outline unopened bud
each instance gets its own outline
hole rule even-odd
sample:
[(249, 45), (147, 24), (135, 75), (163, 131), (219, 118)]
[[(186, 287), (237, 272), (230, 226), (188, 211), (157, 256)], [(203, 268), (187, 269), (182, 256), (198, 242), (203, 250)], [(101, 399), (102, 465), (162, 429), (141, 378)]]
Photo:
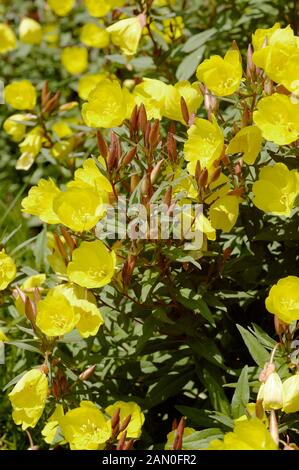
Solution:
[(61, 226), (61, 230), (62, 236), (63, 236), (65, 240), (67, 245), (68, 245), (72, 252), (76, 247), (77, 245), (76, 241), (65, 228), (66, 227)]
[(221, 171), (222, 170), (221, 166), (218, 166), (212, 175), (211, 178), (210, 183), (214, 182), (220, 177)]
[(128, 415), (120, 425), (119, 430), (119, 432), (121, 432), (125, 430), (128, 426), (131, 420), (132, 416), (130, 415)]
[(120, 408), (117, 408), (112, 417), (111, 422), (111, 426), (113, 430), (116, 426), (120, 425), (119, 424), (120, 414)]
[(132, 450), (134, 444), (134, 440), (132, 439), (131, 439), (126, 443), (124, 451), (125, 450)]
[(64, 245), (61, 240), (59, 236), (55, 233), (54, 234), (55, 242), (58, 249), (66, 265), (67, 265), (68, 261), (68, 258)]
[(35, 325), (36, 313), (36, 307), (33, 301), (28, 297), (26, 297), (25, 306), (25, 314), (28, 319), (32, 324), (33, 325)]
[(120, 438), (117, 446), (117, 450), (124, 450), (124, 448), (126, 440), (127, 433), (128, 432), (124, 431)]
[(48, 84), (48, 80), (46, 80), (43, 85), (41, 95), (42, 107), (44, 108), (50, 96)]
[(103, 157), (106, 159), (108, 155), (108, 147), (100, 131), (97, 131), (97, 139), (99, 151), (102, 157)]
[(130, 130), (131, 138), (138, 130), (138, 107), (136, 104), (132, 112), (130, 119)]
[(272, 372), (268, 377), (264, 385), (263, 394), (263, 405), (265, 410), (271, 410), (281, 409), (283, 405), (283, 389), (282, 382), (279, 376), (276, 372)]
[(142, 180), (141, 189), (141, 194), (144, 195), (149, 195), (151, 186), (151, 182), (150, 177), (147, 173)]
[(174, 163), (176, 162), (177, 158), (177, 145), (172, 132), (168, 132), (167, 139), (167, 148), (169, 160)]
[(85, 381), (89, 379), (93, 374), (96, 368), (96, 365), (92, 365), (80, 374), (79, 377), (80, 380)]
[(246, 74), (248, 79), (252, 81), (254, 80), (255, 76), (256, 69), (252, 59), (253, 54), (253, 50), (251, 44), (248, 46), (247, 53), (247, 61)]
[(139, 176), (137, 174), (133, 174), (131, 177), (130, 184), (130, 193), (132, 194), (134, 192), (138, 185), (140, 181)]
[(187, 104), (183, 96), (181, 96), (180, 102), (181, 106), (181, 110), (184, 121), (188, 126), (189, 122), (190, 117)]
[(141, 131), (143, 135), (145, 135), (147, 124), (147, 115), (146, 110), (143, 103), (142, 103), (139, 109), (138, 116), (138, 122), (139, 128)]
[(144, 135), (144, 143), (147, 147), (149, 144), (149, 138), (151, 130), (151, 126), (152, 127), (150, 122), (147, 122), (146, 127), (146, 129)]
[(155, 120), (155, 121), (152, 126), (149, 135), (149, 143), (152, 149), (155, 149), (157, 146), (159, 142), (160, 138), (160, 124), (159, 120)]
[(162, 158), (155, 166), (152, 171), (150, 177), (152, 185), (156, 180), (159, 174), (160, 174), (160, 170), (162, 165), (164, 161)]
[(197, 181), (199, 187), (203, 188), (207, 185), (209, 174), (208, 175), (208, 171), (205, 167), (201, 172)]
[(122, 164), (126, 166), (130, 164), (136, 155), (137, 151), (137, 147), (135, 147), (128, 151), (128, 152), (124, 157), (122, 161)]

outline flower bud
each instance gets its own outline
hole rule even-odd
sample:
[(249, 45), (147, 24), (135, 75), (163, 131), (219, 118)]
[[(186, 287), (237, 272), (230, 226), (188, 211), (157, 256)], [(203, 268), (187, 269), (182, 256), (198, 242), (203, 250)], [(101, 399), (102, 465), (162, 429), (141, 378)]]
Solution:
[(138, 116), (138, 124), (141, 131), (143, 135), (145, 135), (147, 124), (147, 114), (143, 103), (142, 103), (139, 109)]
[(139, 181), (139, 176), (137, 174), (133, 174), (131, 177), (130, 184), (130, 193), (132, 194), (135, 190), (138, 185), (140, 180)]
[(83, 381), (85, 381), (89, 379), (93, 374), (95, 370), (96, 366), (97, 365), (94, 365), (88, 368), (79, 375), (79, 379)]
[(274, 410), (281, 409), (283, 405), (283, 389), (282, 382), (279, 376), (276, 372), (272, 372), (268, 377), (264, 385), (263, 394), (263, 404), (266, 411), (270, 409)]
[(101, 155), (106, 159), (108, 154), (108, 147), (100, 131), (97, 131), (97, 135), (98, 147)]
[(122, 163), (122, 164), (126, 166), (130, 164), (136, 155), (137, 151), (137, 147), (133, 147), (124, 157)]
[(187, 104), (183, 96), (181, 96), (181, 109), (182, 115), (184, 120), (187, 125), (189, 124), (190, 115), (189, 113)]
[(205, 187), (207, 185), (208, 177), (208, 171), (205, 167), (201, 172), (197, 180), (199, 188), (200, 187)]
[(157, 163), (151, 172), (150, 178), (152, 185), (156, 180), (158, 176), (159, 176), (161, 167), (164, 162), (164, 161), (162, 158), (161, 160), (157, 162)]
[(299, 411), (299, 373), (287, 379), (283, 383), (283, 411), (286, 413), (293, 413)]

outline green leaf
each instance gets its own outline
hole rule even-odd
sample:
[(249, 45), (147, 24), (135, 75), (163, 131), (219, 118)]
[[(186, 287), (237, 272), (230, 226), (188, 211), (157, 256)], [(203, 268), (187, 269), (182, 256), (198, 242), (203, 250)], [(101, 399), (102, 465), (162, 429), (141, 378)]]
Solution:
[(238, 418), (245, 413), (245, 409), (249, 401), (250, 391), (249, 392), (248, 373), (248, 366), (246, 365), (243, 369), (240, 375), (237, 385), (236, 389), (233, 396), (231, 405), (232, 415), (234, 419)]
[(185, 57), (180, 64), (178, 68), (176, 73), (176, 77), (179, 81), (182, 80), (187, 80), (195, 73), (196, 69), (200, 62), (202, 58), (205, 51), (206, 46), (204, 45), (199, 48), (190, 54)]
[(240, 325), (237, 325), (237, 327), (249, 352), (254, 360), (258, 366), (263, 367), (265, 363), (269, 360), (269, 354), (267, 351), (260, 343), (254, 335)]
[(201, 369), (198, 365), (196, 369), (201, 381), (206, 388), (212, 405), (215, 410), (220, 412), (228, 416), (230, 415), (230, 405), (228, 400), (223, 389), (222, 384), (219, 377), (214, 369), (206, 368)]
[(163, 376), (150, 391), (147, 396), (145, 408), (151, 408), (157, 405), (166, 401), (169, 397), (174, 396), (180, 394), (184, 386), (186, 385), (193, 375), (194, 372), (189, 370), (184, 373), (171, 373), (166, 376)]
[(194, 51), (207, 43), (209, 39), (211, 39), (213, 35), (217, 32), (216, 28), (212, 28), (207, 30), (206, 30), (197, 34), (193, 35), (188, 39), (184, 45), (181, 50), (186, 53)]
[(154, 317), (151, 316), (147, 318), (147, 319), (144, 323), (142, 331), (142, 335), (138, 340), (136, 346), (136, 353), (139, 354), (142, 350), (144, 346), (152, 336), (155, 326), (156, 321)]
[(202, 299), (200, 294), (195, 293), (192, 289), (188, 288), (181, 288), (179, 292), (176, 296), (178, 302), (182, 304), (186, 308), (191, 310), (198, 314), (202, 315), (211, 325), (215, 326), (215, 322), (212, 313), (209, 308), (206, 302)]
[(34, 253), (36, 262), (36, 267), (39, 272), (43, 271), (46, 264), (47, 254), (47, 229), (45, 225), (43, 229), (36, 238), (35, 247)]
[(15, 346), (20, 349), (26, 350), (40, 354), (42, 354), (40, 350), (32, 345), (25, 342), (19, 341), (9, 341), (11, 342), (6, 342), (7, 345), (10, 345)]

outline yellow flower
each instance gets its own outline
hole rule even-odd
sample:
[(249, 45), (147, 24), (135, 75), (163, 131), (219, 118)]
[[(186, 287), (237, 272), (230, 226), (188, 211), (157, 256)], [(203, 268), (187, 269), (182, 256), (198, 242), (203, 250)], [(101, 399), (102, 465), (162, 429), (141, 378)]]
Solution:
[(73, 182), (68, 184), (67, 190), (57, 195), (53, 201), (53, 209), (62, 224), (77, 232), (81, 232), (89, 230), (94, 227), (105, 214), (104, 202), (102, 196), (94, 189), (85, 185), (83, 186), (77, 185)]
[(290, 217), (295, 201), (295, 200), (299, 193), (299, 174), (297, 170), (290, 170), (282, 163), (277, 163), (272, 166), (263, 167), (260, 172), (258, 181), (254, 182), (252, 189), (254, 197), (253, 200), (254, 205), (264, 212), (282, 216)]
[(276, 30), (280, 29), (280, 23), (275, 23), (273, 27), (272, 28), (262, 29), (258, 29), (253, 33), (252, 38), (252, 43), (255, 51), (262, 48), (266, 39), (269, 44), (269, 40), (273, 34)]
[(58, 142), (55, 143), (51, 149), (51, 152), (54, 158), (58, 159), (64, 159), (69, 156), (69, 154), (73, 151), (74, 147), (74, 143), (73, 139), (69, 139), (71, 140), (62, 140)]
[(20, 81), (15, 81), (11, 83), (4, 88), (4, 100), (14, 108), (20, 110), (31, 110), (35, 108), (36, 102), (36, 92), (34, 86), (27, 80)]
[(293, 413), (299, 411), (299, 374), (291, 376), (283, 382), (283, 411), (286, 413)]
[(272, 372), (267, 378), (262, 390), (262, 397), (260, 396), (259, 398), (263, 398), (263, 406), (265, 410), (275, 409), (281, 409), (283, 405), (283, 389), (282, 382), (279, 376), (276, 372)]
[(100, 82), (91, 92), (88, 97), (88, 102), (82, 105), (82, 115), (85, 122), (88, 126), (96, 128), (109, 128), (121, 125), (124, 120), (129, 117), (134, 106), (134, 101), (128, 90), (124, 87), (123, 90), (118, 82), (105, 79)]
[(261, 130), (264, 138), (279, 145), (287, 145), (295, 141), (299, 138), (299, 104), (293, 103), (289, 97), (285, 95), (274, 93), (273, 95), (262, 98), (258, 103), (257, 109), (253, 114), (253, 118), (254, 122)]
[(72, 261), (68, 264), (67, 271), (67, 275), (71, 281), (83, 287), (92, 288), (98, 288), (110, 283), (114, 273), (116, 260), (114, 251), (109, 251), (101, 240), (90, 242), (82, 242), (79, 248), (75, 249), (73, 252)]
[(61, 56), (61, 60), (62, 64), (69, 73), (73, 75), (77, 75), (83, 73), (87, 69), (88, 65), (88, 53), (87, 49), (82, 47), (76, 46), (70, 46), (72, 47), (67, 47), (63, 49)]
[(170, 85), (167, 86), (164, 101), (163, 111), (163, 115), (169, 119), (179, 121), (186, 124), (183, 118), (181, 108), (181, 97), (184, 98), (190, 115), (195, 114), (202, 102), (203, 98), (197, 83), (190, 84), (188, 81), (182, 81), (175, 84), (174, 86)]
[[(45, 281), (46, 279), (46, 275), (44, 274), (39, 274), (28, 277), (25, 281), (24, 281), (20, 287), (21, 289), (26, 295), (29, 299), (34, 300), (34, 291), (36, 287), (40, 288)], [(25, 308), (20, 296), (17, 292), (14, 294), (15, 300), (15, 306), (19, 313), (24, 314), (25, 314)]]
[(75, 4), (75, 0), (62, 0), (64, 1), (58, 0), (48, 0), (48, 3), (53, 12), (59, 16), (66, 16), (73, 8)]
[(0, 329), (0, 343), (3, 342), (8, 341), (8, 338), (5, 334), (1, 328)]
[(31, 18), (26, 17), (22, 19), (22, 20), (19, 27), (19, 31), (20, 39), (23, 43), (32, 45), (39, 44), (41, 43), (42, 39), (42, 28), (40, 24), (40, 23)]
[(93, 294), (85, 289), (76, 285), (68, 284), (64, 284), (56, 287), (56, 290), (60, 292), (66, 298), (73, 308), (77, 322), (76, 327), (83, 338), (96, 335), (100, 327), (104, 322), (102, 315), (96, 304), (96, 300)]
[(26, 125), (23, 123), (28, 119), (28, 115), (24, 114), (14, 114), (5, 120), (4, 125), (3, 123), (3, 128), (8, 135), (10, 135), (15, 142), (20, 142), (24, 138), (26, 131)]
[(246, 163), (249, 165), (253, 165), (255, 161), (261, 150), (262, 142), (262, 134), (260, 130), (257, 126), (248, 126), (241, 129), (231, 140), (226, 150), (226, 155), (241, 153), (244, 161)]
[(113, 44), (121, 48), (122, 53), (129, 56), (136, 54), (138, 47), (142, 34), (143, 28), (146, 22), (145, 14), (141, 14), (135, 17), (121, 20), (115, 23), (107, 28), (108, 33), (110, 33)]
[(108, 179), (101, 173), (96, 163), (92, 158), (87, 158), (83, 164), (83, 168), (80, 168), (75, 171), (75, 181), (85, 184), (100, 193), (104, 201), (108, 203), (109, 201), (108, 193), (110, 193), (113, 191), (112, 186)]
[(86, 45), (90, 47), (99, 48), (106, 48), (109, 44), (109, 35), (106, 30), (100, 27), (93, 23), (87, 23), (82, 27), (80, 35), (80, 41)]
[(12, 50), (16, 49), (17, 44), (17, 40), (14, 31), (8, 25), (4, 23), (0, 23), (0, 54), (4, 54)]
[(265, 424), (257, 418), (253, 418), (246, 421), (237, 422), (233, 432), (226, 433), (223, 440), (214, 440), (208, 445), (208, 450), (277, 450), (278, 448), (271, 436)]
[(81, 99), (82, 99), (87, 101), (90, 94), (101, 81), (107, 79), (107, 75), (106, 75), (102, 73), (100, 74), (92, 74), (86, 75), (81, 78), (80, 77), (78, 88), (78, 93)]
[(167, 95), (168, 85), (163, 82), (159, 80), (154, 79), (144, 78), (142, 83), (139, 84), (135, 87), (134, 92), (135, 101), (137, 105), (144, 104), (147, 113), (148, 119), (161, 119), (163, 114), (164, 109), (165, 97)]
[(299, 320), (299, 278), (295, 276), (288, 276), (281, 279), (273, 286), (271, 288), (267, 298), (266, 299), (266, 307), (269, 312), (276, 315), (279, 319), (286, 323), (290, 324), (295, 320)]
[(70, 137), (73, 133), (73, 131), (69, 125), (70, 124), (70, 120), (57, 120), (52, 126), (52, 131), (60, 138), (58, 139), (62, 139), (66, 137)]
[(90, 15), (96, 17), (102, 17), (109, 13), (112, 7), (110, 1), (100, 0), (84, 0), (84, 3)]
[(197, 78), (207, 86), (211, 92), (217, 96), (225, 96), (230, 95), (237, 91), (240, 85), (242, 77), (242, 64), (241, 64), (239, 52), (235, 50), (231, 50), (226, 53), (224, 58), (217, 55), (212, 56), (210, 59), (206, 59), (203, 63), (198, 66), (196, 74)]
[(16, 266), (12, 258), (6, 254), (4, 249), (3, 248), (0, 252), (0, 291), (5, 290), (10, 283), (15, 279), (16, 275)]
[(209, 211), (209, 215), (212, 225), (215, 229), (219, 229), (227, 233), (231, 231), (235, 224), (238, 218), (239, 212), (239, 197), (232, 195), (226, 195), (216, 200), (211, 206)]
[(109, 416), (113, 416), (117, 409), (120, 409), (120, 422), (123, 422), (130, 414), (131, 418), (130, 423), (126, 429), (128, 438), (137, 439), (140, 437), (142, 429), (143, 424), (145, 419), (143, 414), (139, 405), (134, 402), (128, 402), (118, 401), (113, 404), (107, 407), (105, 411)]
[(54, 22), (53, 23), (43, 24), (43, 37), (45, 41), (49, 44), (49, 47), (52, 47), (58, 44), (59, 38), (59, 27), (58, 23)]
[(60, 191), (52, 180), (48, 180), (41, 179), (37, 186), (32, 187), (29, 192), (27, 197), (22, 200), (22, 210), (27, 213), (33, 215), (37, 216), (44, 222), (51, 224), (56, 224), (60, 222), (59, 218), (53, 209), (53, 201), (56, 196), (60, 194)]
[(63, 406), (60, 404), (58, 404), (55, 409), (55, 410), (48, 420), (41, 432), (43, 437), (44, 437), (45, 442), (51, 445), (54, 441), (58, 428), (59, 427), (61, 418), (63, 418), (64, 414)]
[(23, 141), (19, 144), (20, 152), (21, 150), (21, 155), (18, 160), (16, 164), (16, 170), (27, 170), (31, 167), (39, 153), (42, 147), (43, 139), (43, 132), (41, 128), (37, 126), (29, 132)]
[(25, 374), (17, 383), (13, 389), (8, 395), (13, 408), (12, 418), (17, 425), (22, 425), (22, 429), (25, 430), (29, 427), (35, 427), (43, 412), (48, 394), (48, 381), (44, 373), (37, 369), (33, 369)]
[(289, 90), (294, 93), (299, 93), (299, 68), (298, 63), (299, 51), (296, 37), (290, 25), (283, 29), (274, 27), (271, 30), (271, 34), (267, 33), (267, 40), (268, 42), (266, 46), (255, 51), (253, 55), (253, 62), (259, 67), (263, 69), (269, 78), (278, 83), (282, 84)]
[(185, 159), (189, 162), (188, 166), (188, 170), (190, 173), (194, 173), (197, 161), (201, 163), (201, 168), (207, 168), (210, 174), (215, 169), (214, 164), (221, 156), (224, 144), (224, 138), (223, 134), (214, 117), (213, 122), (200, 118), (196, 118), (194, 123), (187, 132), (188, 138), (184, 146)]
[(80, 316), (77, 314), (67, 298), (60, 290), (59, 285), (57, 287), (50, 289), (46, 297), (38, 302), (37, 307), (36, 325), (45, 335), (52, 337), (61, 336), (73, 330)]
[(166, 42), (170, 44), (177, 39), (178, 39), (183, 36), (184, 24), (183, 19), (181, 16), (177, 16), (173, 18), (168, 18), (162, 21), (163, 26), (164, 28), (163, 32), (163, 36)]
[(111, 426), (109, 422), (107, 422), (102, 412), (92, 402), (86, 401), (82, 401), (79, 408), (76, 408), (67, 412), (65, 416), (60, 419), (60, 424), (63, 436), (70, 445), (71, 450), (97, 450), (101, 444), (105, 443), (111, 437)]

